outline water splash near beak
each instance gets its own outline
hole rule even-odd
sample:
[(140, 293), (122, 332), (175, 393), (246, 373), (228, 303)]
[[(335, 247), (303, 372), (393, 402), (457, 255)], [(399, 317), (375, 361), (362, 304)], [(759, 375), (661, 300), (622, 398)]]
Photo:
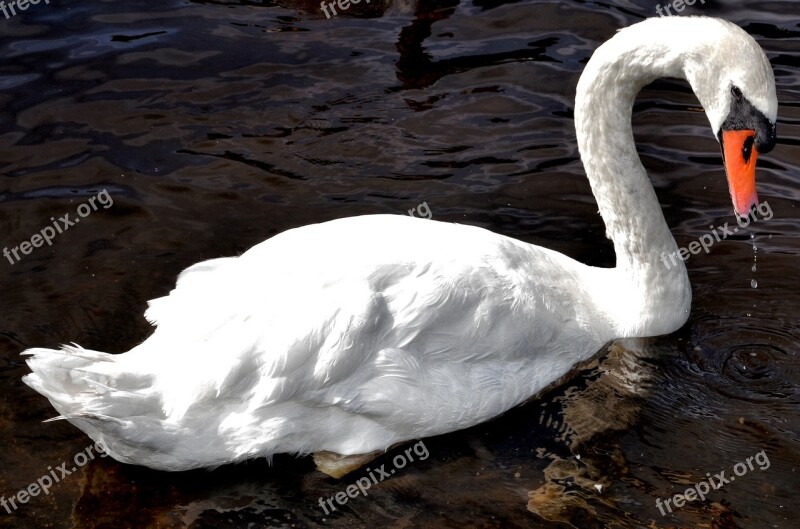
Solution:
[[(757, 270), (757, 247), (755, 239), (755, 235), (751, 233), (751, 240), (753, 248), (753, 264), (751, 269), (754, 274)], [(751, 281), (751, 288), (757, 288), (758, 284), (756, 279), (754, 277)]]

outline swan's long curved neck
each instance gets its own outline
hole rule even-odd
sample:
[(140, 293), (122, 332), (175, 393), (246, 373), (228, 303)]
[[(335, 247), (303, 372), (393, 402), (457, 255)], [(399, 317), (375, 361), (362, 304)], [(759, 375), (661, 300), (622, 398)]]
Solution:
[(671, 332), (681, 326), (686, 320), (691, 299), (690, 286), (684, 263), (676, 257), (677, 246), (665, 220), (655, 193), (637, 153), (632, 132), (631, 118), (634, 99), (641, 87), (657, 78), (668, 76), (684, 78), (682, 54), (670, 50), (668, 43), (651, 42), (622, 33), (596, 50), (578, 84), (575, 113), (576, 131), (581, 157), (609, 237), (614, 243), (617, 261), (615, 285), (606, 293), (605, 312), (610, 314), (617, 332), (629, 336), (656, 335)]

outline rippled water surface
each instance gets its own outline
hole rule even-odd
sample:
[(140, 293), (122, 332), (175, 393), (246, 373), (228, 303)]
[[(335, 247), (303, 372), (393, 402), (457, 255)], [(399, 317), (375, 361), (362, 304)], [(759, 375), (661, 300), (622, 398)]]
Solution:
[[(577, 154), (572, 118), (575, 81), (592, 51), (619, 28), (655, 14), (655, 3), (636, 0), (601, 2), (497, 1), (402, 3), (362, 2), (328, 21), (315, 1), (274, 3), (253, 1), (79, 2), (50, 0), (0, 22), (0, 246), (16, 246), (105, 189), (113, 201), (14, 264), (0, 259), (0, 494), (9, 498), (85, 448), (89, 440), (67, 422), (41, 423), (55, 414), (47, 401), (19, 381), (27, 369), (18, 356), (25, 347), (75, 342), (96, 350), (123, 353), (149, 336), (145, 301), (168, 293), (182, 268), (204, 259), (241, 253), (253, 244), (291, 227), (369, 212), (404, 214), (424, 203), (435, 220), (468, 223), (555, 249), (593, 265), (612, 266), (615, 260)], [(366, 474), (362, 470), (340, 483), (315, 471), (311, 459), (285, 456), (207, 471), (169, 474), (100, 459), (92, 461), (10, 514), (0, 506), (0, 527), (107, 528), (411, 527), (562, 528), (794, 528), (800, 523), (800, 331), (798, 173), (800, 158), (800, 9), (795, 2), (709, 2), (684, 11), (722, 16), (745, 27), (762, 44), (775, 69), (780, 102), (778, 148), (759, 159), (759, 193), (775, 213), (687, 261), (694, 299), (690, 322), (669, 337), (613, 345), (543, 396), (481, 426), (424, 441), (430, 457), (413, 463), (327, 516), (317, 504)], [(686, 84), (666, 79), (644, 89), (634, 110), (635, 134), (669, 224), (681, 247), (733, 219), (717, 143)], [(770, 461), (663, 517), (655, 502), (680, 492), (763, 451)], [(389, 465), (399, 449), (375, 463)]]

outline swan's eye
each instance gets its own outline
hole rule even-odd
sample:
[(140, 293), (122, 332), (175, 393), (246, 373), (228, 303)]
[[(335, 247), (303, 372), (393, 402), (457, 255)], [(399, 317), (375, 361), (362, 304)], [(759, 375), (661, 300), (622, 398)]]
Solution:
[(731, 91), (732, 95), (737, 99), (735, 100), (740, 100), (742, 97), (742, 93), (740, 89), (736, 86), (732, 84)]
[(744, 162), (748, 163), (752, 153), (752, 149), (754, 144), (754, 136), (750, 136), (745, 140), (742, 151)]

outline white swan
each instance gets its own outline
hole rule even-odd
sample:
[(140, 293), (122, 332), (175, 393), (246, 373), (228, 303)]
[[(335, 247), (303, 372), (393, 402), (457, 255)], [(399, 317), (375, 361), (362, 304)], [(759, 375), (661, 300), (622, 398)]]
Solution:
[[(691, 294), (685, 266), (664, 266), (660, 255), (677, 251), (633, 142), (630, 114), (635, 95), (644, 84), (664, 76), (686, 78), (694, 89), (722, 146), (735, 213), (745, 215), (755, 203), (755, 159), (774, 146), (777, 105), (772, 67), (755, 41), (736, 25), (712, 18), (671, 17), (646, 20), (621, 31), (595, 52), (578, 84), (575, 119), (581, 156), (618, 259), (612, 270), (586, 266), (558, 253), (471, 226), (389, 215), (352, 217), (290, 230), (258, 245), (238, 257), (205, 261), (184, 271), (169, 296), (152, 301), (145, 317), (158, 327), (149, 339), (125, 354), (113, 355), (66, 345), (61, 351), (38, 349), (25, 350), (32, 373), (23, 380), (50, 400), (59, 413), (102, 445), (117, 460), (171, 471), (207, 467), (275, 453), (334, 453), (355, 458), (409, 440), (466, 428), (491, 418), (528, 399), (614, 338), (661, 335), (678, 329), (688, 318)], [(323, 466), (333, 476), (347, 471)]]

